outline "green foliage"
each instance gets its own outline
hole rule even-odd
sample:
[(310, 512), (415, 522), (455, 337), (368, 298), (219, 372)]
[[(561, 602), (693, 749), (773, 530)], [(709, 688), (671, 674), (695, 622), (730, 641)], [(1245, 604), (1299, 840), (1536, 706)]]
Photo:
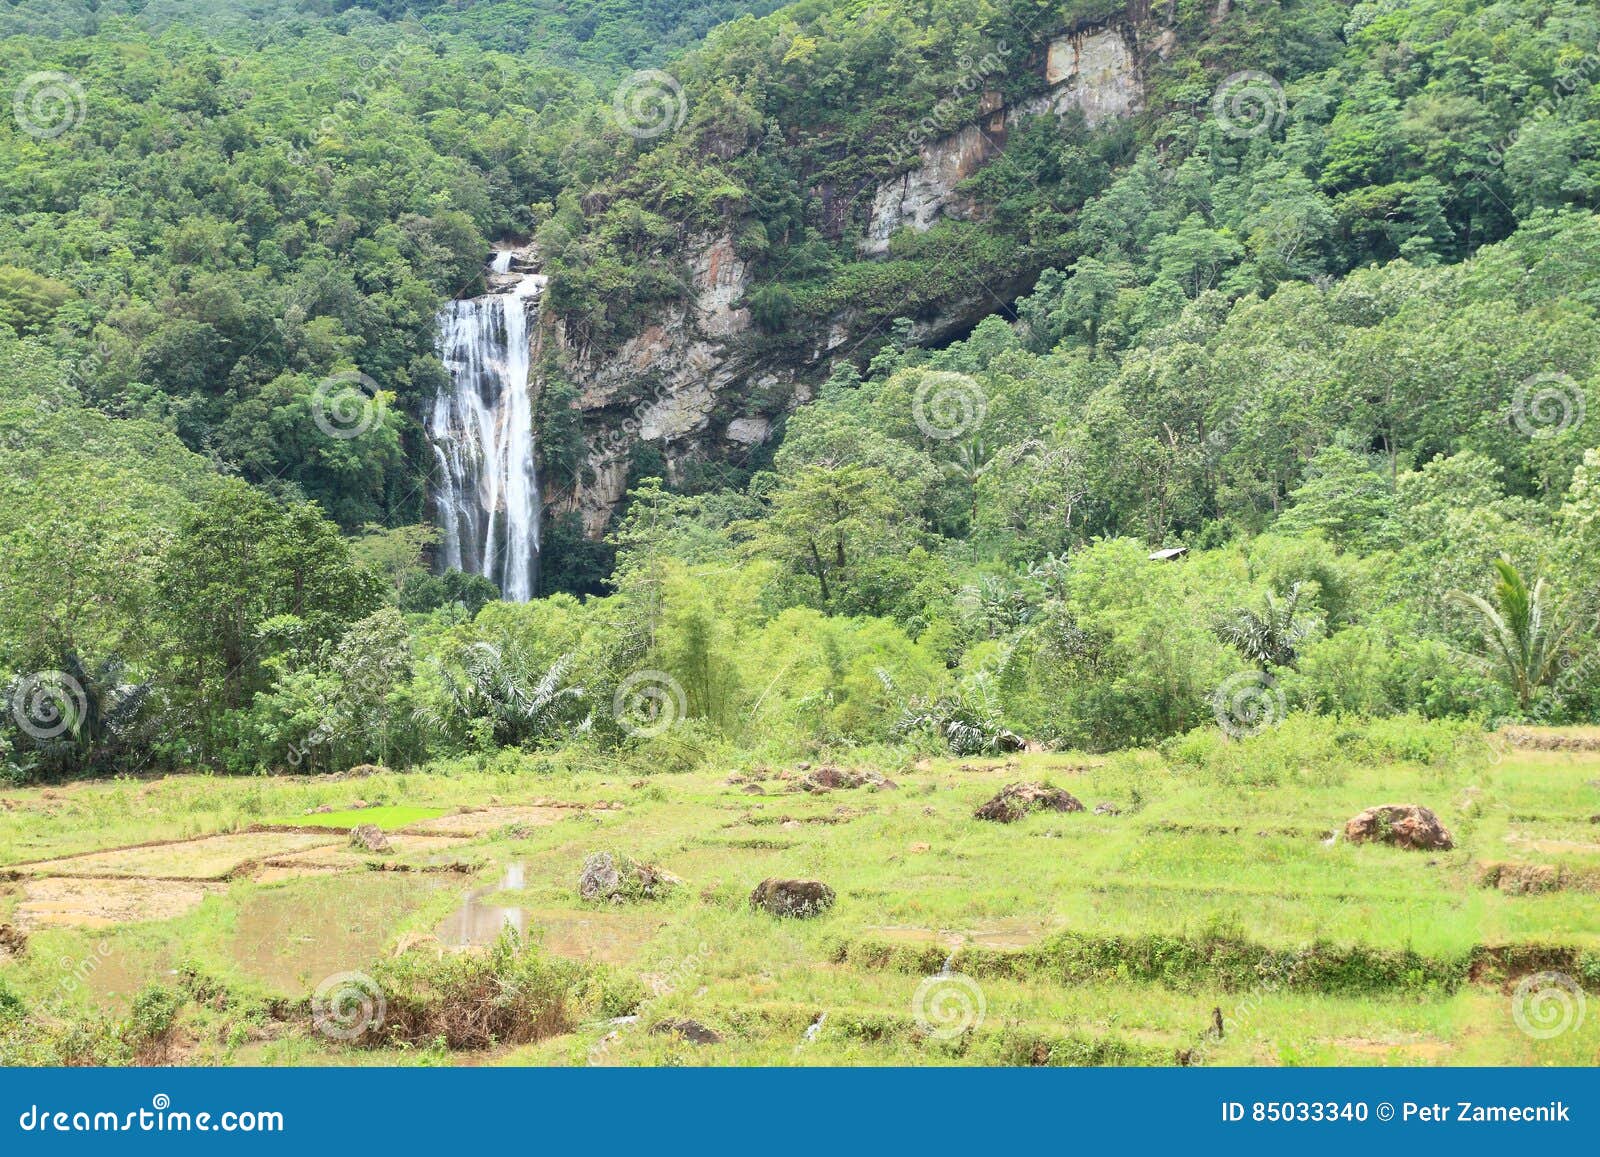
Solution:
[(363, 1044), (425, 1045), (441, 1040), (450, 1049), (480, 1049), (539, 1040), (574, 1028), (581, 1010), (577, 998), (583, 987), (584, 968), (524, 943), (509, 928), (486, 952), (433, 954), (414, 951), (381, 960), (372, 968), (372, 977), (386, 995), (386, 1012), (380, 1031), (363, 1036)]
[(1301, 646), (1314, 630), (1316, 624), (1298, 614), (1302, 591), (1300, 584), (1295, 584), (1281, 600), (1271, 589), (1264, 594), (1263, 609), (1259, 612), (1249, 607), (1237, 608), (1217, 625), (1219, 637), (1265, 671), (1276, 666), (1294, 667)]
[(1542, 577), (1530, 587), (1509, 557), (1503, 556), (1495, 560), (1496, 580), (1492, 588), (1493, 602), (1473, 593), (1452, 592), (1453, 600), (1473, 610), (1482, 620), (1483, 644), (1487, 659), (1515, 694), (1524, 713), (1530, 708), (1536, 690), (1552, 679), (1570, 628), (1560, 621), (1559, 612), (1550, 606)]
[[(0, 770), (9, 778), (182, 766), (319, 771), (562, 742), (680, 767), (718, 751), (793, 751), (928, 738), (974, 753), (1025, 739), (1099, 749), (1165, 741), (1213, 757), (1212, 695), (1242, 662), (1271, 671), (1296, 712), (1395, 719), (1489, 716), (1507, 707), (1596, 719), (1600, 696), (1555, 671), (1596, 654), (1600, 541), (1593, 486), (1600, 412), (1599, 92), (1582, 63), (1600, 36), (1592, 7), (1565, 0), (1177, 5), (1174, 50), (1145, 60), (1145, 111), (1091, 131), (1080, 117), (1013, 117), (1003, 162), (976, 169), (958, 191), (972, 211), (894, 234), (880, 260), (859, 249), (873, 190), (919, 164), (919, 148), (974, 120), (985, 91), (1014, 109), (1045, 89), (1033, 59), (1064, 29), (1127, 16), (1113, 0), (853, 0), (432, 4), (405, 13), (385, 0), (286, 16), (256, 2), (203, 3), (181, 30), (117, 4), (27, 3), (0, 14), (7, 57), (18, 73), (62, 69), (88, 88), (84, 123), (54, 138), (0, 125), (0, 684), (63, 671), (84, 691), (50, 740), (0, 729)], [(433, 345), (440, 302), (477, 289), (490, 238), (532, 239), (550, 276), (537, 426), (546, 498), (538, 601), (513, 607), (482, 576), (434, 572), (425, 498), (431, 463), (416, 419), (448, 378)], [(725, 475), (662, 439), (627, 448), (627, 504), (599, 539), (567, 500), (595, 479), (584, 400), (557, 348), (604, 360), (624, 338), (691, 302), (684, 261), (724, 236), (754, 278), (742, 301), (756, 325), (729, 345), (761, 373), (811, 365), (824, 347), (840, 361), (808, 404), (786, 411), (788, 384), (742, 400), (739, 412), (776, 416), (773, 440)], [(624, 132), (610, 105), (621, 72), (668, 63), (684, 92), (683, 126), (645, 141)], [(1219, 80), (1247, 68), (1283, 85), (1284, 118), (1253, 137), (1228, 133), (1207, 110)], [(641, 670), (672, 681), (685, 719), (644, 740), (614, 719), (613, 696)], [(357, 370), (377, 384), (359, 437), (330, 437), (317, 420), (330, 382)], [(917, 344), (970, 319), (975, 283), (1014, 310), (935, 350)], [(926, 421), (930, 397), (956, 393), (968, 418), (952, 438)], [(866, 345), (822, 344), (843, 314)], [(1285, 754), (1239, 776), (1292, 774)], [(1483, 643), (1495, 677), (1457, 657)]]
[(419, 708), (420, 716), (436, 733), (479, 747), (500, 746), (533, 747), (551, 740), (575, 723), (575, 715), (585, 696), (584, 688), (568, 682), (574, 663), (572, 655), (561, 655), (540, 674), (527, 654), (515, 642), (505, 646), (480, 641), (461, 648), (448, 665), (441, 665), (442, 689), (433, 701)]

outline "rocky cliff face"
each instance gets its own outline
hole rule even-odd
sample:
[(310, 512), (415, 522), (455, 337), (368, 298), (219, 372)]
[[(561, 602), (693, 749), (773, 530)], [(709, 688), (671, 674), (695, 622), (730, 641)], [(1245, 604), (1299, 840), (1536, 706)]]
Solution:
[[(684, 246), (690, 278), (683, 304), (664, 309), (654, 322), (616, 349), (605, 353), (578, 346), (557, 324), (551, 336), (565, 373), (578, 385), (585, 435), (585, 476), (575, 489), (550, 491), (552, 512), (577, 511), (589, 536), (600, 536), (624, 494), (630, 456), (638, 442), (656, 442), (666, 462), (670, 482), (693, 456), (727, 460), (744, 455), (767, 439), (774, 416), (810, 397), (810, 381), (825, 374), (831, 362), (858, 342), (857, 320), (846, 312), (808, 342), (806, 354), (783, 365), (764, 364), (752, 340), (750, 311), (739, 305), (752, 281), (729, 236), (701, 236)], [(858, 246), (865, 257), (886, 257), (893, 234), (901, 229), (926, 230), (942, 217), (962, 218), (980, 210), (957, 192), (958, 184), (1003, 153), (1007, 134), (1020, 118), (1080, 110), (1091, 126), (1138, 112), (1145, 98), (1140, 61), (1151, 52), (1165, 53), (1172, 34), (1146, 25), (1129, 24), (1066, 33), (1052, 41), (1039, 64), (1047, 90), (1016, 107), (1004, 108), (997, 93), (983, 93), (978, 119), (919, 149), (916, 166), (877, 187)], [(947, 314), (919, 326), (919, 337), (929, 341), (973, 324), (995, 309), (991, 293), (952, 303)]]
[(860, 247), (865, 255), (886, 256), (892, 235), (902, 227), (924, 232), (942, 216), (966, 218), (975, 208), (957, 195), (956, 186), (1003, 152), (1007, 133), (1021, 118), (1049, 113), (1062, 117), (1075, 109), (1081, 111), (1090, 127), (1137, 112), (1143, 105), (1144, 89), (1139, 59), (1139, 34), (1130, 26), (1076, 32), (1053, 39), (1048, 46), (1043, 68), (1048, 91), (1016, 107), (1003, 107), (998, 93), (986, 92), (979, 104), (981, 120), (920, 149), (918, 166), (880, 185), (873, 200), (869, 227)]

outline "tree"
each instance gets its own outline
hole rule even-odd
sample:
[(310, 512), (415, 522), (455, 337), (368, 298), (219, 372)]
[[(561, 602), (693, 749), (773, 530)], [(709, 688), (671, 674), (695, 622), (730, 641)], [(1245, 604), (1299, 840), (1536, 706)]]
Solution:
[(1217, 626), (1218, 637), (1265, 671), (1274, 666), (1294, 666), (1300, 646), (1315, 629), (1315, 621), (1298, 613), (1302, 590), (1301, 583), (1295, 583), (1281, 601), (1271, 589), (1265, 593), (1263, 610), (1259, 612), (1249, 607), (1237, 608)]
[(1389, 483), (1364, 457), (1338, 446), (1328, 446), (1319, 451), (1308, 468), (1306, 481), (1290, 493), (1292, 505), (1276, 520), (1276, 531), (1286, 534), (1302, 534), (1312, 530), (1322, 532), (1335, 546), (1371, 550), (1393, 540), (1392, 518), (1395, 505), (1394, 493)]
[(769, 496), (770, 509), (766, 519), (741, 524), (752, 533), (750, 549), (816, 581), (821, 604), (838, 609), (877, 611), (881, 593), (867, 579), (876, 566), (896, 559), (910, 543), (908, 529), (916, 526), (916, 514), (897, 500), (898, 487), (882, 468), (847, 465), (837, 467), (807, 466), (780, 482)]
[(48, 775), (76, 775), (134, 770), (148, 760), (150, 681), (129, 681), (125, 664), (115, 656), (90, 668), (74, 653), (69, 653), (59, 671), (33, 673), (0, 683), (0, 750), (9, 749), (27, 770)]
[(1473, 593), (1450, 591), (1450, 600), (1476, 612), (1481, 619), (1486, 662), (1517, 697), (1520, 708), (1526, 713), (1538, 688), (1553, 678), (1570, 626), (1561, 624), (1558, 612), (1548, 604), (1542, 577), (1530, 588), (1509, 557), (1503, 555), (1494, 562), (1497, 578), (1493, 588), (1493, 602)]
[(70, 285), (9, 265), (0, 265), (0, 324), (8, 325), (19, 334), (33, 333), (45, 326), (61, 307), (75, 295)]
[(481, 746), (531, 746), (551, 739), (572, 720), (573, 710), (585, 697), (585, 688), (567, 682), (576, 659), (570, 654), (560, 656), (540, 675), (519, 644), (479, 642), (460, 649), (451, 665), (441, 667), (444, 688), (438, 702), (417, 708), (417, 719), (440, 734), (470, 740)]
[(381, 606), (384, 582), (375, 572), (356, 564), (336, 528), (310, 502), (280, 506), (261, 491), (237, 480), (228, 480), (186, 521), (163, 561), (159, 582), (165, 610), (162, 641), (169, 693), (194, 719), (193, 737), (201, 760), (217, 760), (228, 743), (222, 724), (227, 714), (247, 707), (252, 696), (267, 685), (267, 658), (282, 657), (292, 666), (318, 644), (339, 639), (346, 626)]

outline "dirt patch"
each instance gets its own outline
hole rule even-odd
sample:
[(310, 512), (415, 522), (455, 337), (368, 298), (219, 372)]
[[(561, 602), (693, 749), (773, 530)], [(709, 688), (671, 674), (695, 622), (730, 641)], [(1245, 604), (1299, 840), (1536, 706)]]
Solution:
[(585, 913), (556, 909), (527, 911), (529, 935), (539, 941), (545, 949), (555, 955), (574, 960), (621, 965), (635, 962), (643, 948), (669, 921), (644, 913), (623, 913), (605, 912)]
[(864, 933), (872, 939), (892, 944), (941, 944), (952, 948), (958, 945), (962, 938), (961, 934), (945, 930), (937, 930), (925, 927), (905, 926), (874, 926), (863, 929)]
[(1366, 1056), (1391, 1057), (1409, 1063), (1413, 1063), (1442, 1060), (1454, 1049), (1452, 1044), (1434, 1039), (1394, 1041), (1386, 1041), (1364, 1038), (1337, 1038), (1326, 1043), (1343, 1051)]
[(1534, 838), (1518, 832), (1513, 832), (1505, 837), (1505, 842), (1546, 854), (1571, 853), (1600, 857), (1600, 843), (1570, 840)]
[(278, 884), (309, 877), (331, 875), (347, 869), (339, 867), (313, 864), (299, 864), (287, 861), (276, 861), (253, 869), (250, 879), (257, 884)]
[(67, 876), (92, 879), (139, 877), (149, 880), (222, 880), (252, 863), (345, 839), (342, 833), (254, 832), (203, 837), (185, 841), (114, 849), (28, 864), (20, 870), (33, 876)]
[(57, 876), (30, 880), (23, 885), (22, 897), (15, 910), (16, 921), (25, 928), (56, 926), (98, 927), (177, 918), (195, 909), (208, 895), (222, 891), (222, 885), (201, 882), (142, 879), (91, 879)]
[[(380, 858), (377, 854), (349, 845), (345, 836), (338, 836), (338, 842), (265, 859), (255, 877), (258, 881), (266, 878), (264, 874), (275, 870), (305, 875), (334, 871), (361, 869)], [(413, 868), (424, 868), (457, 861), (457, 856), (445, 854), (467, 842), (467, 837), (458, 836), (391, 834), (387, 837), (394, 850), (380, 857), (384, 862), (397, 860)]]

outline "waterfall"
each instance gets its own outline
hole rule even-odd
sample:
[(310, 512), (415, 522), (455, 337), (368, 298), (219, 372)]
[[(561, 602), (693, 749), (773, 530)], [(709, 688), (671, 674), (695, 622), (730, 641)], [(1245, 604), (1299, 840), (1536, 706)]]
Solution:
[[(439, 314), (439, 354), (451, 378), (451, 388), (437, 396), (427, 425), (428, 439), (439, 469), (434, 499), (441, 525), (443, 566), (485, 575), (497, 584), (506, 600), (524, 602), (533, 596), (540, 540), (540, 496), (537, 483), (530, 384), (532, 323), (546, 278), (527, 273), (504, 292), (449, 303)], [(512, 272), (513, 252), (497, 251), (488, 268), (500, 280)]]

